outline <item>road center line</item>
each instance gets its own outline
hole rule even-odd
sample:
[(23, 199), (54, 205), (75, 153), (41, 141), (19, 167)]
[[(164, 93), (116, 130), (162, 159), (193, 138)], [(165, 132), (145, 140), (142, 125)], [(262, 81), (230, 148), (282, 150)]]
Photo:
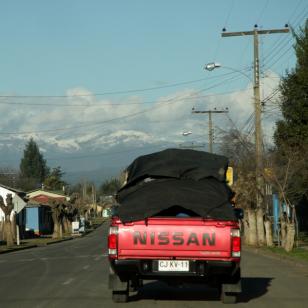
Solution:
[(18, 260), (21, 262), (27, 262), (34, 261), (37, 259), (33, 258), (27, 258), (29, 259), (24, 259)]
[(75, 278), (70, 278), (61, 284), (66, 285), (67, 285), (71, 283), (74, 279)]

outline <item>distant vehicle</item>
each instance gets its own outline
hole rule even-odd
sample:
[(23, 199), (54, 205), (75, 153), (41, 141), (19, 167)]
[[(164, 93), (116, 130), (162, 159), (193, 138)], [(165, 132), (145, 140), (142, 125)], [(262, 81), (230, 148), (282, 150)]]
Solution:
[(140, 289), (144, 280), (159, 280), (171, 284), (181, 284), (185, 282), (207, 284), (220, 288), (222, 303), (235, 303), (237, 294), (241, 291), (241, 274), (240, 270), (241, 248), (241, 242), (238, 218), (242, 213), (238, 208), (236, 215), (231, 200), (233, 195), (225, 180), (227, 161), (225, 157), (199, 151), (170, 149), (138, 158), (128, 167), (128, 182), (118, 193), (118, 199), (119, 205), (114, 212), (109, 230), (108, 247), (110, 266), (109, 286), (112, 291), (112, 297), (114, 302), (127, 302), (130, 291)]
[(111, 208), (107, 208), (103, 210), (103, 217), (106, 218), (111, 216), (112, 210)]

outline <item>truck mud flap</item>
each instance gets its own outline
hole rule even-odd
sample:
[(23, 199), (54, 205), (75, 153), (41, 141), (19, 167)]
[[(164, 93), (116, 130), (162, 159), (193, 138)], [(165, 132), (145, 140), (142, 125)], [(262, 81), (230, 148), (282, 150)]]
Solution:
[(241, 279), (236, 283), (230, 284), (226, 283), (228, 284), (222, 284), (222, 292), (227, 293), (240, 293), (242, 292), (242, 288)]
[(109, 289), (116, 291), (126, 291), (128, 288), (128, 282), (126, 281), (121, 281), (119, 277), (115, 274), (109, 274), (109, 278), (108, 285)]

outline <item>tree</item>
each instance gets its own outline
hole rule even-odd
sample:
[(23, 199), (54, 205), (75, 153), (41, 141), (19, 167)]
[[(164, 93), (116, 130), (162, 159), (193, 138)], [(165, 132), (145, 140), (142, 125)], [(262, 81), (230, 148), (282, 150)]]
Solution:
[(4, 239), (6, 240), (7, 246), (13, 246), (14, 244), (14, 235), (12, 231), (12, 225), (11, 218), (11, 214), (14, 208), (14, 206), (11, 194), (7, 194), (6, 201), (6, 205), (1, 195), (0, 198), (0, 207), (3, 212), (5, 216), (4, 225)]
[[(291, 174), (285, 190), (287, 198), (293, 203), (298, 202), (304, 195), (308, 198), (308, 162), (306, 158), (308, 147), (308, 19), (304, 27), (300, 29), (298, 35), (293, 31), (295, 39), (295, 51), (297, 59), (296, 67), (283, 78), (280, 84), (280, 93), (281, 91), (280, 103), (283, 119), (277, 122), (274, 138), (276, 149), (276, 163), (286, 169), (286, 165), (292, 171), (297, 170)], [(278, 180), (283, 179), (284, 174), (278, 174)]]
[(120, 180), (121, 179), (116, 178), (112, 178), (112, 179), (104, 181), (100, 187), (100, 193), (103, 195), (113, 195), (121, 188), (122, 184)]
[(1, 168), (0, 171), (0, 183), (7, 186), (14, 188), (17, 188), (17, 183), (18, 173), (16, 170), (9, 168)]
[(90, 205), (86, 202), (81, 197), (79, 193), (73, 193), (70, 197), (70, 201), (64, 200), (54, 199), (49, 201), (48, 204), (50, 206), (54, 225), (52, 238), (56, 238), (59, 239), (63, 237), (63, 234), (71, 234), (72, 230), (72, 223), (78, 216), (82, 216), (86, 217), (88, 212), (90, 209)]
[(62, 190), (64, 186), (68, 185), (67, 184), (62, 178), (64, 174), (62, 171), (60, 166), (53, 168), (49, 175), (45, 178), (44, 183), (43, 183), (45, 188), (48, 190)]
[(70, 202), (72, 205), (72, 211), (74, 211), (74, 215), (85, 216), (87, 215), (85, 215), (89, 210), (90, 208), (88, 203), (81, 197), (79, 193), (73, 193), (70, 198)]
[(21, 159), (20, 166), (20, 171), (21, 185), (25, 190), (32, 189), (40, 185), (48, 174), (49, 170), (47, 166), (46, 161), (41, 153), (40, 154), (39, 148), (35, 141), (31, 138), (25, 146), (23, 158)]
[[(298, 33), (293, 32), (295, 43), (294, 47), (297, 60), (295, 68), (289, 72), (282, 79), (279, 87), (281, 95), (279, 101), (282, 114), (282, 119), (276, 123), (276, 129), (274, 134), (275, 148), (273, 153), (272, 174), (272, 178), (273, 186), (276, 186), (276, 190), (279, 194), (280, 204), (280, 220), (281, 228), (282, 246), (288, 251), (292, 250), (294, 244), (296, 215), (294, 205), (304, 198), (308, 198), (308, 163), (306, 157), (308, 149), (308, 19), (303, 28), (300, 28)], [(285, 214), (282, 208), (282, 202), (288, 210)]]
[(239, 167), (242, 169), (246, 169), (255, 170), (255, 164), (254, 160), (250, 159), (254, 154), (254, 145), (251, 140), (250, 136), (243, 133), (236, 129), (232, 129), (226, 132), (225, 132), (221, 139), (220, 151), (223, 155), (227, 156), (230, 160), (232, 165)]
[(52, 217), (54, 226), (52, 238), (59, 239), (61, 239), (63, 236), (63, 218), (66, 205), (66, 201), (58, 200), (52, 200), (48, 203), (51, 208)]
[(250, 139), (250, 136), (242, 133), (238, 129), (234, 129), (225, 133), (225, 134), (222, 138), (222, 142), (220, 148), (220, 152), (228, 157), (234, 169), (236, 177), (234, 185), (232, 187), (236, 194), (236, 198), (235, 200), (238, 207), (245, 209), (245, 214), (243, 222), (244, 226), (244, 231), (245, 243), (254, 246), (259, 245), (261, 246), (265, 244), (264, 216), (264, 208), (256, 208), (256, 197), (257, 191), (256, 185), (255, 160), (251, 158), (254, 157), (254, 146)]

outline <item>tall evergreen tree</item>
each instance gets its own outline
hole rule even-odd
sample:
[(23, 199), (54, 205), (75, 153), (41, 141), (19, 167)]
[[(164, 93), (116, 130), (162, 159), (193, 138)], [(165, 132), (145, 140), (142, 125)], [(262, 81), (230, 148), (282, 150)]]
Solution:
[(49, 174), (45, 179), (44, 181), (44, 185), (45, 189), (50, 190), (62, 190), (67, 184), (63, 179), (64, 172), (62, 171), (60, 166), (53, 168), (52, 169)]
[[(20, 177), (23, 183), (28, 180), (31, 182), (31, 186), (36, 185), (34, 186), (39, 186), (45, 179), (49, 172), (47, 165), (42, 153), (40, 153), (39, 148), (35, 141), (31, 138), (25, 146), (23, 158), (21, 159), (20, 166)], [(21, 185), (24, 186), (26, 185)], [(35, 187), (30, 187), (33, 188)]]
[(294, 202), (306, 195), (308, 198), (308, 164), (307, 160), (308, 142), (308, 19), (303, 28), (301, 28), (298, 34), (293, 32), (295, 39), (295, 51), (297, 59), (296, 67), (283, 78), (280, 85), (281, 97), (281, 108), (283, 119), (277, 122), (276, 130), (274, 136), (275, 143), (277, 148), (277, 153), (278, 163), (284, 166), (288, 165), (288, 169), (290, 169), (292, 174), (288, 181), (287, 194), (289, 199)]

